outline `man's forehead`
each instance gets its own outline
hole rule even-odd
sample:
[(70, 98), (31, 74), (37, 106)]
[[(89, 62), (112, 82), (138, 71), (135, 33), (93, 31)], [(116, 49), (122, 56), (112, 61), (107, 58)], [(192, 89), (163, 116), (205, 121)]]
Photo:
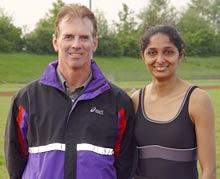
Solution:
[(80, 28), (80, 24), (81, 25), (91, 30), (92, 33), (94, 29), (93, 30), (93, 25), (90, 19), (86, 17), (84, 18), (77, 17), (73, 18), (74, 17), (70, 18), (67, 17), (63, 19), (59, 24), (59, 28), (62, 28), (62, 26), (71, 25), (69, 26), (73, 25), (77, 25), (78, 28)]
[(91, 27), (93, 27), (93, 23), (91, 21), (88, 17), (82, 17), (84, 18), (80, 17), (76, 16), (76, 17), (71, 16), (67, 16), (63, 18), (60, 23), (61, 24), (68, 23), (66, 24), (75, 22), (80, 23), (87, 25), (91, 25)]

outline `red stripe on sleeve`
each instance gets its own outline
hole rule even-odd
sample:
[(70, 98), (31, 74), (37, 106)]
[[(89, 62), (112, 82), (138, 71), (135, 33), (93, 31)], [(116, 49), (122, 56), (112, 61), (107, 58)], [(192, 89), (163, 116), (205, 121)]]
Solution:
[(26, 153), (27, 153), (25, 144), (24, 140), (24, 136), (22, 134), (22, 123), (24, 119), (23, 118), (24, 113), (25, 111), (23, 107), (23, 106), (20, 105), (18, 109), (18, 114), (16, 118), (16, 121), (18, 125), (17, 131), (18, 137), (18, 141), (21, 147), (22, 156), (25, 158), (26, 158)]
[(126, 126), (127, 121), (126, 120), (125, 113), (125, 109), (123, 108), (121, 108), (118, 113), (119, 113), (119, 131), (116, 144), (115, 143), (114, 152), (116, 157), (118, 157), (121, 151), (121, 144), (123, 136)]

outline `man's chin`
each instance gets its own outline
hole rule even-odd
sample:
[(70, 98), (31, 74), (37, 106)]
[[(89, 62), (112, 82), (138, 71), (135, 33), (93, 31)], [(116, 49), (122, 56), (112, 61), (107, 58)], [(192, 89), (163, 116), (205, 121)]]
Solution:
[(84, 68), (88, 63), (80, 59), (76, 59), (76, 60), (69, 61), (68, 63), (69, 67), (73, 69), (77, 69)]

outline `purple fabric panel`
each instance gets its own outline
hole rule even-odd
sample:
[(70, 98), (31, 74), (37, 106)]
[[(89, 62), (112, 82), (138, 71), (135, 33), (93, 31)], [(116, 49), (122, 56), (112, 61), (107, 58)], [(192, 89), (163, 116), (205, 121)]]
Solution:
[(110, 84), (105, 83), (107, 84), (103, 84), (105, 85), (99, 87), (99, 88), (96, 89), (96, 91), (92, 92), (85, 93), (80, 96), (79, 99), (80, 100), (86, 100), (91, 99), (97, 96), (110, 88), (109, 85)]
[(88, 151), (78, 151), (77, 156), (77, 179), (117, 179), (116, 175), (116, 171), (114, 165), (114, 156), (112, 155), (101, 155), (94, 152)]
[(186, 149), (182, 150), (166, 148), (161, 147), (157, 146), (152, 146), (144, 148), (139, 148), (139, 157), (140, 159), (155, 158), (160, 158), (173, 161), (182, 161), (184, 162), (197, 160), (197, 151), (196, 149), (192, 150), (188, 150)]
[(102, 84), (106, 83), (106, 79), (104, 75), (103, 74), (94, 60), (91, 60), (91, 64), (92, 78), (91, 82), (89, 83), (86, 91), (90, 91), (90, 90), (98, 87), (104, 85)]
[(117, 129), (118, 127), (117, 133), (118, 131), (117, 137), (119, 135), (120, 129), (119, 131), (120, 126), (120, 122), (121, 116), (119, 112), (117, 112)]
[(21, 127), (20, 125), (21, 129), (21, 131), (24, 141), (24, 142), (27, 148), (27, 140), (26, 139), (28, 127), (28, 113), (27, 112), (23, 112), (22, 117)]
[(90, 99), (91, 99), (97, 96), (107, 90), (111, 88), (110, 87), (105, 77), (97, 65), (94, 60), (91, 60), (91, 61), (92, 79), (86, 88), (83, 95), (81, 95), (79, 100)]
[(62, 151), (49, 151), (51, 152), (46, 152), (35, 154), (29, 154), (28, 162), (25, 169), (23, 174), (22, 179), (63, 179), (64, 177), (64, 152)]
[(57, 76), (56, 70), (58, 63), (57, 59), (56, 61), (54, 61), (50, 63), (49, 64), (46, 68), (41, 78), (40, 79), (40, 83), (42, 83), (42, 84), (54, 87), (62, 91), (65, 91), (62, 86), (62, 85), (59, 80)]
[[(93, 59), (91, 61), (92, 79), (90, 83), (87, 85), (83, 95), (81, 95), (80, 100), (91, 99), (97, 96), (110, 88), (110, 87), (105, 77)], [(57, 59), (56, 61), (51, 62), (46, 68), (41, 78), (40, 79), (40, 83), (42, 83), (42, 84), (54, 87), (62, 91), (65, 91), (62, 86), (57, 76), (56, 70), (58, 63)]]

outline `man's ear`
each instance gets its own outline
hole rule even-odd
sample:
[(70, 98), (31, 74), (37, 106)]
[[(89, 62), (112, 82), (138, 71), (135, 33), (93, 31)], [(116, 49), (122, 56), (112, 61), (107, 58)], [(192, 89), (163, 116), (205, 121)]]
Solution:
[(56, 34), (53, 34), (52, 41), (52, 42), (55, 52), (59, 52), (58, 51), (57, 39), (55, 35)]
[(98, 46), (98, 37), (93, 37), (93, 52), (95, 52)]

